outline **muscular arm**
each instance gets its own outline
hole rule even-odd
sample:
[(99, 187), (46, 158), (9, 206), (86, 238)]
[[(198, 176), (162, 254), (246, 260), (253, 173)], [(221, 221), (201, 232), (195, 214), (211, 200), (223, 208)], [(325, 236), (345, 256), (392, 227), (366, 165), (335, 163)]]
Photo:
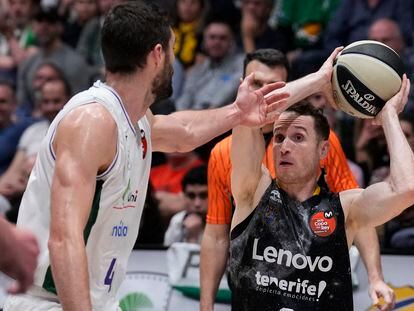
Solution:
[(50, 236), (48, 244), (50, 256), (52, 272), (60, 302), (64, 310), (92, 310), (89, 289), (89, 279), (84, 237), (84, 230), (90, 214), (98, 172), (104, 171), (112, 161), (116, 152), (117, 131), (115, 122), (103, 106), (96, 104), (91, 104), (76, 109), (68, 114), (62, 121), (57, 130), (53, 145), (56, 156), (55, 168), (51, 190), (51, 223)]
[(201, 292), (200, 305), (200, 309), (203, 311), (212, 311), (216, 295), (220, 281), (225, 271), (227, 263), (229, 247), (229, 236), (230, 224), (206, 224), (202, 241), (201, 246), (200, 271)]
[(399, 93), (388, 101), (376, 119), (376, 121), (382, 124), (389, 149), (390, 159), (390, 176), (389, 180), (369, 186), (365, 190), (345, 192), (341, 193), (341, 200), (346, 204), (343, 204), (345, 212), (348, 216), (348, 220), (353, 223), (358, 227), (375, 226), (381, 225), (399, 214), (405, 209), (414, 203), (414, 155), (402, 131), (398, 118), (398, 114), (403, 108), (407, 101), (409, 89), (409, 81), (404, 77), (403, 84)]
[(231, 176), (231, 183), (232, 193), (235, 200), (236, 208), (239, 208), (248, 204), (251, 208), (253, 198), (263, 173), (262, 168), (262, 160), (265, 153), (265, 141), (260, 129), (239, 126), (233, 129), (232, 139), (231, 154), (232, 169)]
[(260, 126), (272, 122), (273, 115), (270, 114), (268, 110), (271, 103), (278, 103), (288, 95), (284, 92), (275, 92), (269, 96), (265, 96), (269, 93), (278, 89), (285, 84), (282, 82), (278, 82), (267, 85), (258, 90), (253, 90), (252, 86), (254, 79), (254, 75), (249, 75), (239, 87), (237, 98), (233, 104), (217, 109), (194, 111), (182, 111), (167, 115), (159, 115), (153, 116), (149, 111), (147, 114), (152, 127), (152, 143), (154, 151), (171, 152), (177, 151), (182, 152), (189, 151), (240, 124), (251, 126)]

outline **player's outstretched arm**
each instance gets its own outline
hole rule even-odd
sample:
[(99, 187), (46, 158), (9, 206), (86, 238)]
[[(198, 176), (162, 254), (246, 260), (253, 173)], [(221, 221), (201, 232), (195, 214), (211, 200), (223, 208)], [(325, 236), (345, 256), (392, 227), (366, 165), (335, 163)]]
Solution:
[(89, 289), (89, 279), (84, 237), (84, 230), (88, 220), (96, 187), (96, 176), (110, 165), (116, 154), (117, 130), (115, 122), (108, 111), (100, 104), (90, 104), (77, 108), (71, 112), (63, 119), (58, 127), (53, 144), (54, 151), (56, 155), (55, 169), (51, 189), (51, 226), (48, 246), (50, 254), (52, 273), (61, 305), (64, 310), (92, 310)]
[[(147, 115), (150, 120), (152, 128), (152, 143), (154, 151), (171, 152), (177, 151), (182, 152), (189, 151), (209, 141), (213, 138), (239, 125), (254, 126), (260, 127), (273, 121), (269, 108), (270, 104), (274, 103), (278, 104), (289, 95), (285, 92), (277, 92), (278, 89), (284, 86), (284, 82), (276, 82), (265, 86), (258, 90), (255, 90), (251, 87), (254, 81), (254, 76), (250, 74), (241, 84), (239, 88), (237, 97), (234, 103), (221, 108), (208, 110), (190, 111), (182, 111), (167, 115), (157, 115), (153, 116), (149, 111)], [(272, 95), (267, 95), (273, 91)]]
[(414, 204), (414, 155), (401, 128), (398, 115), (402, 110), (407, 102), (410, 86), (409, 81), (404, 74), (402, 86), (400, 90), (394, 97), (389, 100), (374, 121), (382, 126), (385, 134), (390, 156), (390, 178), (386, 181), (372, 185), (363, 190), (352, 190), (341, 193), (341, 200), (348, 220), (360, 227), (369, 226), (378, 226), (398, 215), (405, 209)]

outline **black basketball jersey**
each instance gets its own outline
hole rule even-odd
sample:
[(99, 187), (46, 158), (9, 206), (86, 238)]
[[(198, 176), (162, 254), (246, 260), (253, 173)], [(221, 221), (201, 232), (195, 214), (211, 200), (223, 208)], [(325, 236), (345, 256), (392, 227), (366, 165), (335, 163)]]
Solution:
[(353, 310), (351, 272), (342, 206), (338, 195), (330, 193), (323, 189), (304, 202), (294, 201), (276, 183), (272, 182), (254, 211), (242, 222), (233, 229), (231, 233), (229, 270), (232, 290), (232, 310), (256, 311), (327, 310)]

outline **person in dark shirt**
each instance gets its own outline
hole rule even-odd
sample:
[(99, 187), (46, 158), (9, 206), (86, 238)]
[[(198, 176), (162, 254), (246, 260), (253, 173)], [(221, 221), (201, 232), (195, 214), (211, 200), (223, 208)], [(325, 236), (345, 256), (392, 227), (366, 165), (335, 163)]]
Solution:
[(231, 157), (233, 167), (231, 179), (231, 185), (236, 207), (232, 222), (230, 249), (230, 277), (233, 294), (232, 310), (257, 310), (257, 305), (262, 310), (353, 310), (351, 275), (348, 252), (357, 231), (364, 228), (377, 226), (396, 216), (414, 203), (414, 155), (400, 127), (398, 115), (407, 103), (409, 90), (409, 81), (404, 74), (401, 90), (387, 103), (374, 121), (383, 127), (390, 151), (391, 171), (390, 180), (362, 189), (354, 189), (332, 194), (324, 186), (317, 184), (320, 174), (319, 161), (327, 155), (328, 147), (329, 125), (322, 112), (306, 102), (295, 103), (294, 88), (290, 87), (290, 97), (279, 107), (287, 109), (281, 112), (274, 124), (273, 135), (274, 164), (278, 174), (277, 180), (273, 180), (262, 164), (265, 148), (263, 136), (259, 129), (240, 127), (233, 129)]

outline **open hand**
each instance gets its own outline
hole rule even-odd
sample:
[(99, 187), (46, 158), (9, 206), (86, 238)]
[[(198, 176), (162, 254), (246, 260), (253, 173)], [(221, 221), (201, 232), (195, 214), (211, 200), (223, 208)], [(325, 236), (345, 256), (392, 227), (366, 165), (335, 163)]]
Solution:
[(277, 82), (268, 84), (257, 90), (253, 87), (254, 79), (254, 73), (253, 73), (246, 77), (239, 87), (235, 104), (236, 109), (242, 112), (242, 116), (241, 125), (253, 127), (261, 127), (274, 121), (277, 116), (276, 111), (277, 113), (278, 108), (286, 104), (286, 101), (289, 96), (288, 92), (279, 91), (281, 92), (272, 92), (285, 86), (285, 82)]

